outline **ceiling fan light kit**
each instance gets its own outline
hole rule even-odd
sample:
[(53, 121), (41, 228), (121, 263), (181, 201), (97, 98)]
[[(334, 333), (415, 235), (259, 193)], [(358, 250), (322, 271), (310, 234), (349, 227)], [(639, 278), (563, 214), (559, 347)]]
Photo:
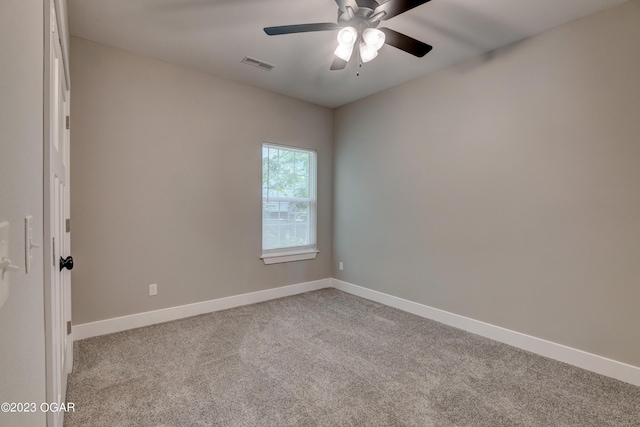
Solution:
[(344, 61), (349, 61), (353, 51), (353, 45), (354, 44), (346, 46), (348, 45), (339, 44), (334, 53), (336, 57), (340, 58)]
[(388, 28), (377, 28), (381, 21), (389, 19), (430, 1), (431, 0), (392, 0), (379, 2), (375, 0), (335, 0), (338, 6), (338, 23), (322, 23), (290, 25), (264, 28), (265, 33), (271, 36), (307, 32), (340, 30), (337, 37), (339, 45), (334, 52), (335, 58), (331, 66), (330, 70), (339, 70), (345, 68), (352, 56), (355, 44), (358, 43), (358, 57), (364, 63), (371, 61), (377, 56), (380, 49), (385, 43), (417, 57), (422, 57), (431, 50), (432, 46)]
[(355, 28), (351, 27), (345, 27), (340, 30), (337, 37), (339, 44), (343, 46), (353, 46), (357, 40), (358, 34)]
[(380, 49), (384, 44), (385, 40), (385, 34), (381, 31), (377, 29), (373, 28), (368, 28), (363, 31), (362, 37), (366, 44), (374, 47), (376, 51)]
[(360, 53), (360, 57), (363, 63), (365, 63), (369, 62), (374, 59), (378, 55), (378, 51), (376, 50), (374, 46), (361, 42), (359, 47)]

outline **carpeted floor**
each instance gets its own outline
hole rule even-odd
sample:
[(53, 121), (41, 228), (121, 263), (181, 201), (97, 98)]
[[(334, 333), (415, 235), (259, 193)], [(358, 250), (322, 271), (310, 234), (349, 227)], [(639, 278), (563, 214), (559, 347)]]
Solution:
[(531, 426), (640, 426), (640, 388), (592, 373), (332, 289), (324, 290), (76, 342), (75, 347), (75, 370), (69, 378), (67, 401), (76, 403), (77, 412), (66, 414), (66, 427), (112, 426)]

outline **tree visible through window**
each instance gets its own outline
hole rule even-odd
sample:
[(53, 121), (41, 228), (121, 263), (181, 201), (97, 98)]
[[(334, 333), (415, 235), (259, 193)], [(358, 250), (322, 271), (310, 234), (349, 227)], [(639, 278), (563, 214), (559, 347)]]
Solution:
[(262, 196), (263, 200), (262, 219), (262, 246), (263, 252), (302, 249), (315, 249), (316, 243), (316, 189), (315, 176), (316, 160), (314, 151), (263, 143), (262, 154)]

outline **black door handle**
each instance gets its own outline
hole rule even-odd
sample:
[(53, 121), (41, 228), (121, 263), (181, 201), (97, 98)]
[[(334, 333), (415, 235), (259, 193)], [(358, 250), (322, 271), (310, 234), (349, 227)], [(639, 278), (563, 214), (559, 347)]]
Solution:
[(69, 269), (67, 270), (72, 270), (74, 266), (74, 262), (72, 256), (70, 256), (65, 259), (61, 257), (60, 258), (60, 271), (61, 271), (65, 268)]

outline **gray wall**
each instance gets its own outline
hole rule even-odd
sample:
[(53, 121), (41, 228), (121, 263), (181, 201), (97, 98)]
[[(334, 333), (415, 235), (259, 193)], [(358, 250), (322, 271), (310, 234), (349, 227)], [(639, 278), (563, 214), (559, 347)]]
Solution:
[[(331, 277), (332, 154), (332, 110), (74, 37), (71, 42), (72, 108), (72, 247), (76, 266), (73, 275), (73, 324), (77, 324)], [(261, 251), (261, 144), (267, 141), (316, 149), (318, 153), (318, 245), (320, 253), (315, 260), (265, 266), (259, 258)], [(152, 283), (158, 283), (158, 297), (148, 297), (148, 286)]]
[[(44, 14), (43, 1), (2, 1), (0, 7), (0, 133), (0, 222), (10, 222), (10, 238), (9, 259), (21, 267), (20, 271), (7, 273), (10, 277), (10, 293), (5, 305), (0, 308), (0, 402), (45, 402), (45, 357), (44, 334), (43, 267), (42, 249), (33, 251), (33, 265), (30, 274), (25, 274), (24, 217), (30, 215), (34, 217), (34, 235), (36, 243), (41, 243), (43, 216), (43, 30)], [(18, 426), (22, 427), (45, 425), (44, 413), (10, 414), (0, 412), (0, 423), (3, 427)]]
[[(634, 1), (611, 10), (579, 20), (481, 58), (435, 73), (341, 108), (335, 112), (334, 277), (352, 283), (628, 363), (640, 366), (640, 93), (640, 2)], [(335, 268), (343, 260), (345, 271)]]

